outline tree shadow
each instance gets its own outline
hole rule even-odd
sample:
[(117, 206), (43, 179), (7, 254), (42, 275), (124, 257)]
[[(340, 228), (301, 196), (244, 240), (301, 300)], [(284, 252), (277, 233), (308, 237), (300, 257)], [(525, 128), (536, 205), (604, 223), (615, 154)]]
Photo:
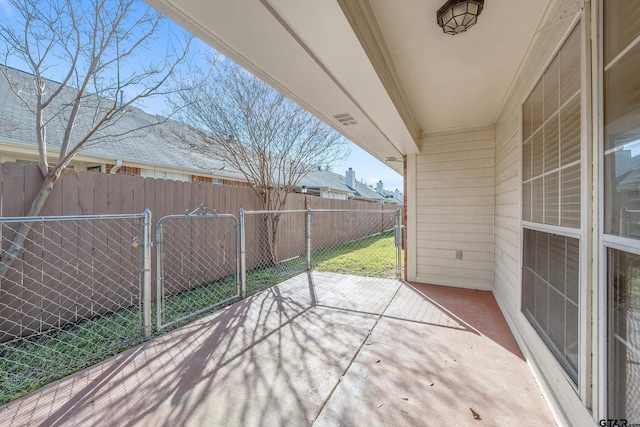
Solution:
[[(192, 425), (310, 425), (331, 397), (344, 375), (351, 371), (363, 348), (369, 349), (381, 324), (396, 344), (423, 360), (463, 351), (424, 336), (420, 326), (437, 326), (444, 331), (467, 332), (475, 336), (484, 335), (522, 358), (513, 337), (488, 322), (480, 312), (495, 302), (490, 293), (416, 284), (405, 284), (387, 279), (347, 276), (333, 273), (307, 272), (190, 324), (157, 337), (104, 362), (61, 380), (0, 408), (0, 417), (7, 426), (30, 425), (154, 425), (161, 426)], [(422, 363), (410, 360), (392, 368), (410, 376), (414, 389), (431, 374)], [(403, 387), (398, 376), (395, 387)]]
[(315, 417), (346, 369), (376, 317), (352, 313), (332, 313), (316, 306), (316, 284), (311, 273), (307, 273), (230, 306), (212, 315), (160, 336), (103, 363), (80, 372), (6, 405), (0, 410), (8, 425), (142, 425), (155, 424), (161, 426), (190, 425), (308, 425)]

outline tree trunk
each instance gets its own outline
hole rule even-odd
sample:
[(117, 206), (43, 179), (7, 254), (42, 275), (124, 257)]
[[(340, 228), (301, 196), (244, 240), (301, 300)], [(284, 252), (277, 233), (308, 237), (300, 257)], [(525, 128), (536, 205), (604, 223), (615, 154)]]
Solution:
[[(4, 278), (11, 265), (22, 249), (28, 234), (32, 228), (33, 222), (23, 222), (14, 234), (11, 245), (0, 257), (0, 280)], [(42, 209), (52, 190), (54, 183), (58, 177), (54, 175), (46, 175), (39, 191), (31, 205), (29, 210), (26, 215), (30, 217), (38, 215)]]
[(271, 260), (274, 266), (279, 266), (279, 261), (277, 240), (277, 236), (278, 226), (280, 214), (274, 214), (271, 220), (271, 226), (268, 237), (269, 239), (269, 247)]
[(278, 228), (278, 223), (280, 214), (269, 213), (265, 213), (262, 219), (264, 223), (261, 228), (260, 239), (262, 250), (261, 258), (265, 260), (266, 264), (271, 267), (277, 267), (279, 263), (277, 234)]

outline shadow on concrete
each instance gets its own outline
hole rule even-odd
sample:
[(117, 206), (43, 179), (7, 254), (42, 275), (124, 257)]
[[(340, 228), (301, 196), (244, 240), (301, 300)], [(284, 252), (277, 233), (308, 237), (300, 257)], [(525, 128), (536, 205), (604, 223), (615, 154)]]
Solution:
[[(374, 289), (371, 314), (356, 313), (367, 306), (367, 300), (357, 300), (357, 290), (367, 278), (340, 278), (325, 283), (317, 296), (314, 274), (303, 274), (191, 324), (158, 337), (107, 361), (66, 378), (0, 408), (0, 417), (9, 425), (150, 425), (165, 426), (188, 425), (310, 425), (353, 359), (375, 322), (378, 300), (389, 301), (399, 284), (391, 280), (379, 279)], [(346, 305), (355, 312), (327, 310), (316, 306), (317, 297), (329, 301), (345, 297), (355, 300)]]
[[(421, 425), (426, 420), (451, 421), (454, 411), (464, 412), (458, 422), (468, 422), (468, 407), (479, 406), (485, 416), (493, 416), (485, 405), (489, 402), (504, 419), (517, 420), (518, 413), (528, 414), (545, 411), (543, 401), (491, 293), (416, 284), (402, 284), (394, 280), (349, 276), (331, 273), (307, 272), (190, 324), (160, 336), (100, 364), (60, 380), (0, 408), (0, 424), (10, 426), (34, 425), (49, 426), (63, 425), (230, 426), (355, 425), (387, 424), (394, 425)], [(433, 417), (436, 409), (443, 417)]]

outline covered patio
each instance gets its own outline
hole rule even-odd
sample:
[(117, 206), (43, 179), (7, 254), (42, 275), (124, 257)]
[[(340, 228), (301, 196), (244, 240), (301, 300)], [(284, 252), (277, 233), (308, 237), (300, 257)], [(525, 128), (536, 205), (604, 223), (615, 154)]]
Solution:
[(360, 277), (315, 271), (305, 273), (179, 329), (160, 336), (104, 362), (56, 382), (0, 408), (0, 423), (4, 426), (46, 425), (245, 426), (428, 425), (555, 425), (554, 419), (491, 292)]
[[(380, 160), (404, 176), (405, 279), (410, 282), (491, 291), (559, 425), (640, 424), (640, 232), (638, 226), (640, 169), (640, 1), (546, 0), (529, 2), (491, 0), (335, 0), (335, 1), (237, 0), (233, 2), (203, 0), (147, 0), (157, 10), (307, 109)], [(469, 411), (466, 397), (475, 383), (487, 391), (501, 379), (487, 380), (496, 370), (489, 367), (504, 359), (495, 355), (479, 355), (476, 347), (462, 352), (493, 362), (479, 366), (461, 393), (448, 398), (465, 411), (448, 411), (447, 418)], [(478, 24), (452, 37), (439, 24), (442, 10), (480, 11), (470, 21)], [(462, 375), (463, 369), (450, 373), (429, 359), (435, 353), (427, 335), (396, 351), (408, 358), (415, 345), (423, 351), (417, 358), (429, 377), (433, 366), (439, 374)], [(428, 397), (439, 383), (430, 379), (421, 395), (432, 409), (442, 395)], [(370, 415), (380, 413), (379, 402), (370, 407), (362, 406)], [(372, 336), (375, 338), (389, 319), (382, 317)], [(518, 396), (501, 388), (497, 396)], [(332, 398), (320, 418), (331, 412)], [(346, 387), (341, 383), (333, 397)]]

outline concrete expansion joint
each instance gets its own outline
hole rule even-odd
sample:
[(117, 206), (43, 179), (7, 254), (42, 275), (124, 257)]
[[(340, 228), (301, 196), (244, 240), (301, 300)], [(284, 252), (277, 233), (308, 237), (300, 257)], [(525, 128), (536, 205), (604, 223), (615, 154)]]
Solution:
[(316, 421), (335, 392), (338, 386), (344, 378), (346, 374), (351, 368), (353, 364), (365, 345), (371, 345), (374, 343), (370, 339), (373, 331), (374, 331), (380, 320), (393, 302), (398, 294), (402, 286), (399, 286), (404, 283), (399, 281), (399, 285), (393, 295), (380, 314), (378, 314), (373, 326), (369, 329), (367, 334), (353, 355), (349, 363), (345, 369), (321, 406), (316, 417), (312, 422)]

